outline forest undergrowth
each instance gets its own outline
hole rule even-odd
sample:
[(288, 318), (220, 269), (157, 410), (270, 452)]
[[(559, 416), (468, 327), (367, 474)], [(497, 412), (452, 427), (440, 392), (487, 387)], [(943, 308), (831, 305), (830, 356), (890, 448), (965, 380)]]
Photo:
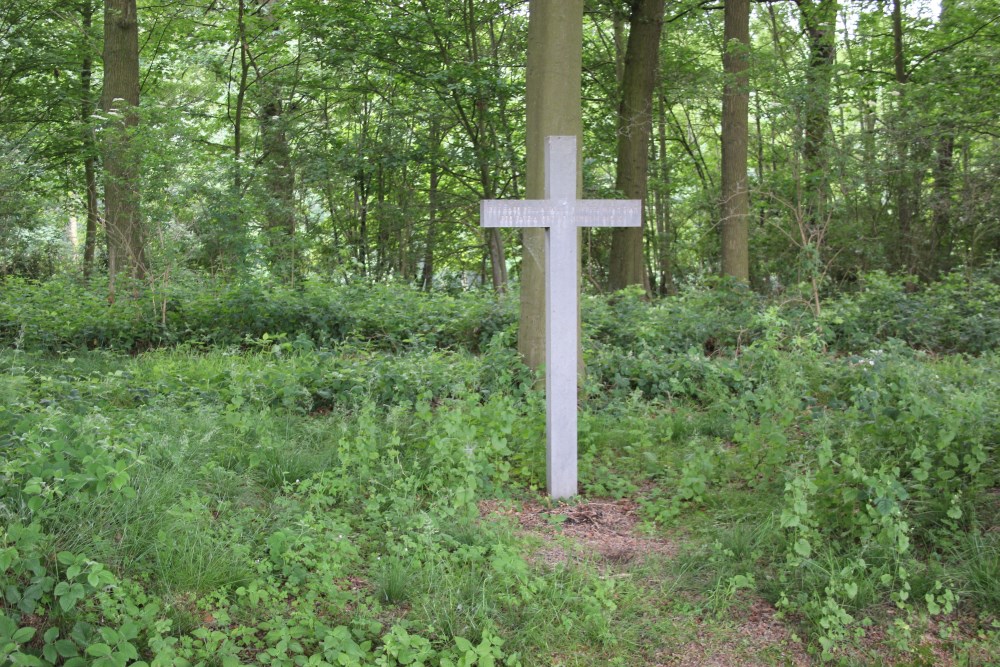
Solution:
[[(955, 274), (916, 292), (896, 278), (873, 273), (857, 291), (829, 298), (817, 320), (808, 307), (726, 288), (694, 288), (652, 304), (633, 292), (587, 297), (583, 308), (587, 377), (581, 391), (580, 498), (560, 505), (544, 500), (544, 400), (513, 348), (517, 302), (482, 293), (425, 294), (403, 287), (310, 284), (297, 291), (250, 285), (222, 287), (179, 281), (172, 292), (109, 304), (93, 291), (59, 278), (42, 284), (7, 280), (0, 295), (0, 663), (18, 665), (558, 665), (723, 664), (987, 664), (1000, 649), (1000, 499), (996, 450), (1000, 435), (1000, 292), (992, 276)], [(574, 522), (601, 525), (599, 507), (628, 509), (630, 551), (574, 548)], [(781, 631), (765, 640), (746, 641), (749, 621)]]

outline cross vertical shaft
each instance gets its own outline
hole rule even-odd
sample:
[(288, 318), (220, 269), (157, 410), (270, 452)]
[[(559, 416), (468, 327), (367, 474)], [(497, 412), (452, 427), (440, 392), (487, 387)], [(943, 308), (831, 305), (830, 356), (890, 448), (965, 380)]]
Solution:
[(573, 221), (577, 189), (576, 136), (548, 137), (545, 144), (545, 198), (564, 211), (562, 220), (546, 229), (546, 353), (547, 487), (551, 498), (564, 498), (576, 495), (578, 482), (577, 423), (578, 381), (578, 300), (579, 256), (578, 227)]
[(481, 202), (482, 227), (545, 228), (546, 232), (546, 360), (547, 486), (551, 498), (567, 498), (576, 494), (578, 474), (577, 453), (578, 349), (579, 271), (580, 267), (578, 228), (603, 226), (620, 227), (641, 226), (641, 200), (577, 201), (577, 149), (575, 136), (555, 136), (545, 138), (545, 200), (509, 201), (485, 200)]

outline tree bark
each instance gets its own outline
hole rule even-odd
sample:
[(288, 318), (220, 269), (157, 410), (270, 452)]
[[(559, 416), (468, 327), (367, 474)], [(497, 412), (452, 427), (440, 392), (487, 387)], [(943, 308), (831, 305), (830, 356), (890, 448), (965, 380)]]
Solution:
[[(268, 258), (272, 273), (287, 283), (294, 284), (298, 270), (295, 243), (296, 224), (295, 211), (295, 178), (287, 132), (287, 120), (282, 85), (274, 70), (265, 77), (258, 69), (257, 78), (260, 104), (259, 121), (266, 200), (264, 208), (265, 218), (265, 231), (269, 254)], [(267, 23), (274, 31), (279, 27), (273, 12), (277, 0), (257, 0)]]
[(892, 18), (894, 76), (898, 94), (897, 99), (898, 107), (895, 121), (896, 159), (896, 185), (894, 194), (897, 216), (897, 237), (889, 241), (893, 252), (890, 256), (895, 269), (910, 272), (914, 271), (914, 245), (912, 183), (908, 134), (903, 127), (906, 116), (906, 90), (909, 76), (906, 69), (903, 39), (902, 0), (893, 0)]
[(815, 229), (825, 224), (827, 216), (826, 207), (829, 187), (827, 151), (827, 128), (829, 121), (832, 77), (836, 54), (836, 26), (837, 0), (798, 0), (803, 29), (807, 36), (809, 47), (809, 58), (806, 74), (806, 86), (804, 108), (804, 136), (802, 152), (803, 161), (804, 223), (809, 229)]
[(425, 245), (421, 281), (421, 288), (425, 291), (430, 291), (433, 284), (435, 242), (436, 243), (440, 171), (439, 161), (441, 141), (441, 132), (439, 120), (435, 119), (431, 121), (429, 143), (430, 141), (430, 152), (428, 166), (429, 181), (428, 200), (428, 224)]
[[(663, 23), (665, 0), (632, 0), (630, 17), (630, 30), (627, 44), (618, 121), (616, 176), (616, 188), (628, 199), (646, 199), (648, 191), (648, 155), (652, 121), (652, 103)], [(616, 228), (612, 232), (609, 279), (609, 289), (616, 290), (631, 285), (642, 285), (648, 294), (650, 287), (644, 264), (643, 243), (645, 224), (645, 206), (643, 206), (643, 223), (641, 227)]]
[(94, 112), (94, 104), (92, 88), (92, 73), (93, 59), (91, 53), (91, 30), (93, 26), (94, 5), (92, 0), (82, 0), (81, 6), (82, 24), (84, 36), (84, 55), (81, 66), (81, 123), (83, 130), (83, 137), (86, 209), (86, 230), (83, 260), (83, 274), (85, 279), (89, 278), (93, 270), (99, 219), (98, 189), (96, 171), (96, 140), (92, 125), (92, 116)]
[(750, 6), (749, 0), (726, 0), (724, 10), (724, 39), (723, 66), (725, 81), (722, 104), (721, 155), (721, 216), (722, 274), (745, 284), (749, 283), (749, 198), (747, 178), (748, 148), (749, 82), (749, 57), (750, 41), (749, 28)]
[(136, 0), (105, 0), (104, 17), (104, 86), (101, 106), (112, 118), (106, 132), (104, 163), (106, 175), (105, 187), (106, 225), (109, 271), (111, 278), (110, 298), (114, 300), (115, 278), (118, 273), (126, 270), (136, 279), (144, 278), (147, 270), (145, 252), (145, 237), (140, 217), (139, 170), (140, 159), (132, 138), (139, 121), (138, 112), (140, 84), (139, 80), (138, 31)]
[(665, 295), (674, 293), (673, 266), (671, 259), (672, 236), (673, 232), (671, 215), (672, 211), (671, 186), (671, 165), (668, 161), (667, 150), (666, 108), (667, 100), (661, 83), (659, 97), (657, 131), (658, 162), (660, 171), (660, 180), (657, 190), (657, 203), (656, 207), (658, 264), (659, 276), (659, 295)]
[[(544, 142), (546, 136), (578, 136), (578, 146), (582, 146), (581, 92), (583, 0), (530, 0), (526, 99), (527, 109), (527, 175), (526, 194), (529, 199), (544, 199)], [(525, 229), (523, 235), (518, 349), (528, 367), (537, 371), (545, 362), (545, 231), (540, 229)]]
[(250, 57), (246, 26), (246, 0), (238, 0), (237, 31), (237, 46), (240, 56), (240, 74), (238, 84), (235, 113), (233, 119), (233, 154), (234, 162), (233, 181), (234, 193), (236, 197), (241, 197), (243, 188), (242, 171), (242, 125), (246, 95), (248, 87), (250, 64)]
[(265, 207), (266, 231), (272, 271), (285, 282), (294, 282), (295, 264), (294, 239), (296, 228), (294, 194), (294, 170), (291, 159), (291, 152), (285, 127), (284, 106), (278, 86), (267, 86), (269, 99), (262, 105), (260, 121), (262, 156), (264, 167), (264, 181), (267, 199)]

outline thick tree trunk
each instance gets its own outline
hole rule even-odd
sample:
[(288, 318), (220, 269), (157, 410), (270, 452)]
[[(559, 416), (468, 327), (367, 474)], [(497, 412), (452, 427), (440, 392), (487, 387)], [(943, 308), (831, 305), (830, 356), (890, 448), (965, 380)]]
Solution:
[(264, 182), (267, 196), (265, 209), (267, 238), (272, 271), (286, 282), (293, 282), (297, 270), (294, 243), (296, 227), (294, 193), (294, 170), (291, 159), (291, 152), (285, 127), (284, 106), (276, 87), (271, 88), (270, 100), (262, 106), (260, 122), (264, 169)]
[[(544, 142), (546, 136), (578, 136), (578, 145), (582, 147), (581, 93), (583, 0), (530, 0), (527, 58), (527, 194), (528, 199), (544, 199)], [(540, 229), (526, 229), (523, 233), (523, 251), (521, 275), (520, 318), (518, 349), (527, 365), (536, 370), (544, 364), (545, 354), (545, 231)]]
[[(265, 218), (265, 231), (271, 272), (285, 283), (295, 284), (298, 271), (295, 241), (296, 226), (295, 207), (295, 176), (291, 156), (291, 149), (287, 134), (287, 122), (283, 86), (274, 71), (264, 77), (258, 69), (256, 83), (259, 89), (258, 99), (260, 103), (259, 122), (262, 152), (263, 177), (266, 199), (264, 208)], [(275, 31), (280, 27), (273, 10), (278, 3), (274, 0), (258, 0), (258, 4), (265, 15), (265, 22)]]
[(98, 191), (96, 171), (96, 141), (91, 123), (94, 110), (92, 86), (92, 58), (90, 48), (90, 35), (93, 24), (94, 7), (93, 0), (85, 0), (81, 3), (82, 25), (84, 36), (85, 51), (81, 67), (81, 123), (83, 130), (84, 163), (86, 206), (86, 230), (83, 261), (83, 276), (89, 278), (93, 270), (95, 257), (99, 218)]
[[(648, 188), (648, 160), (652, 121), (652, 103), (663, 23), (664, 0), (632, 0), (629, 34), (622, 80), (622, 95), (619, 108), (617, 150), (616, 188), (628, 199), (646, 199)], [(648, 293), (650, 289), (644, 264), (643, 243), (645, 224), (645, 206), (643, 206), (643, 225), (639, 227), (617, 228), (612, 231), (609, 279), (609, 289), (616, 290), (631, 285), (642, 285)]]
[(749, 93), (749, 28), (750, 0), (726, 0), (724, 11), (724, 40), (723, 65), (725, 80), (722, 105), (721, 168), (721, 218), (722, 274), (745, 284), (749, 282), (749, 198), (747, 178)]
[(832, 77), (836, 54), (836, 26), (837, 0), (798, 0), (803, 28), (807, 36), (809, 47), (809, 60), (806, 72), (806, 90), (804, 106), (803, 175), (803, 221), (807, 228), (816, 229), (826, 224), (827, 216), (826, 206), (829, 186), (827, 151), (827, 128), (829, 121)]
[(113, 118), (106, 134), (104, 163), (106, 174), (105, 195), (109, 272), (112, 280), (110, 298), (114, 299), (114, 278), (119, 272), (127, 270), (133, 278), (142, 279), (146, 273), (145, 240), (140, 217), (139, 174), (139, 157), (131, 137), (138, 125), (139, 84), (138, 30), (136, 0), (105, 0), (104, 23), (104, 87), (101, 107)]

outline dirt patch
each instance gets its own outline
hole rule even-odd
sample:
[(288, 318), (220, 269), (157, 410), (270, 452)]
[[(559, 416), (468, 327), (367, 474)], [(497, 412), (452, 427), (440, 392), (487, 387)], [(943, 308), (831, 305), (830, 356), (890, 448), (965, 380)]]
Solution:
[(571, 504), (562, 503), (548, 507), (537, 501), (529, 500), (516, 507), (493, 500), (483, 501), (478, 505), (481, 517), (501, 516), (513, 519), (523, 532), (542, 539), (544, 545), (532, 555), (532, 559), (551, 565), (563, 564), (572, 560), (588, 560), (597, 556), (609, 563), (625, 564), (654, 555), (673, 557), (677, 551), (676, 545), (668, 540), (641, 535), (637, 532), (638, 518), (638, 504), (631, 500), (595, 499)]

